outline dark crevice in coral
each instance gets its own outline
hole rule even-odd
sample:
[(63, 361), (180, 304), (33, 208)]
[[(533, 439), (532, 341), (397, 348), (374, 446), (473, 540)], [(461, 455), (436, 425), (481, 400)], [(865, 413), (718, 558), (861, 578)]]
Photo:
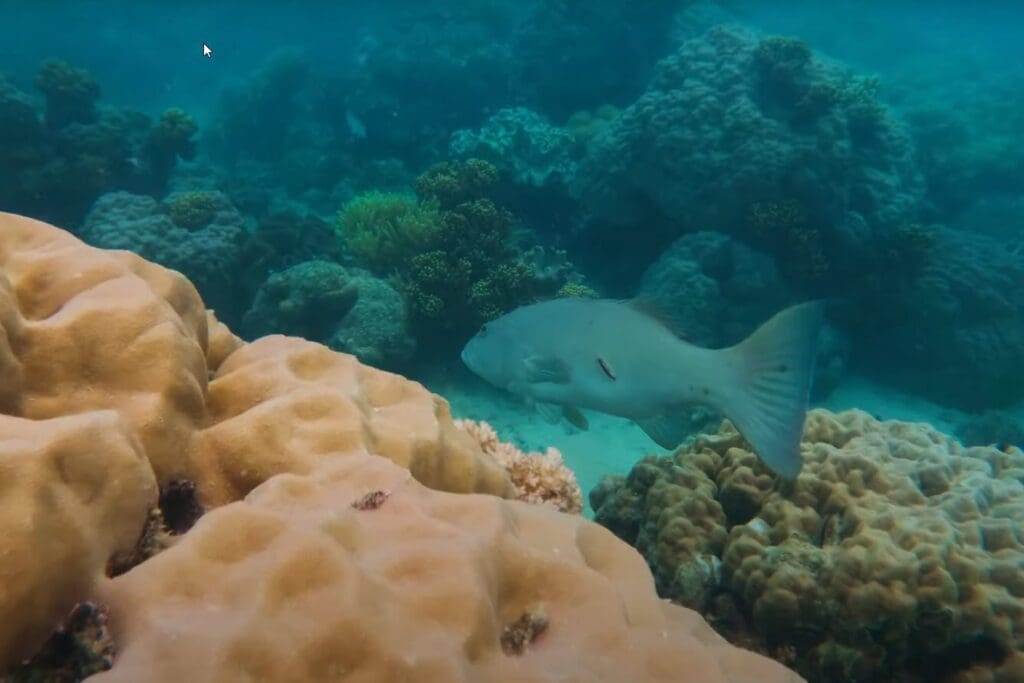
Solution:
[(153, 508), (148, 514), (146, 522), (139, 540), (129, 553), (116, 555), (109, 560), (106, 571), (107, 576), (113, 578), (124, 573), (158, 553), (169, 545), (169, 533), (162, 514), (159, 508)]
[(187, 532), (205, 512), (197, 498), (194, 482), (186, 480), (176, 480), (171, 482), (161, 490), (159, 504), (167, 528), (173, 533), (179, 535)]
[(3, 683), (76, 683), (94, 674), (111, 669), (115, 650), (115, 645), (106, 627), (107, 613), (105, 608), (89, 602), (77, 604), (62, 626), (55, 631), (35, 656), (21, 664), (7, 675), (0, 678)]

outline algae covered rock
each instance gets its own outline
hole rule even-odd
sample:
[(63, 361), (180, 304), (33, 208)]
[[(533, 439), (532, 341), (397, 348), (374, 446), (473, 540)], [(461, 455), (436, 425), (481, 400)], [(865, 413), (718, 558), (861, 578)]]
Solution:
[(1017, 448), (965, 447), (927, 425), (877, 420), (858, 410), (835, 414), (816, 409), (808, 416), (803, 445), (805, 468), (791, 486), (779, 484), (757, 461), (747, 445), (727, 421), (716, 433), (702, 435), (671, 457), (646, 458), (625, 478), (608, 480), (590, 495), (597, 519), (636, 547), (648, 558), (662, 594), (704, 611), (716, 626), (738, 641), (754, 642), (816, 682), (1015, 680), (1024, 649), (1024, 546), (1019, 529), (1024, 516), (1024, 453)]

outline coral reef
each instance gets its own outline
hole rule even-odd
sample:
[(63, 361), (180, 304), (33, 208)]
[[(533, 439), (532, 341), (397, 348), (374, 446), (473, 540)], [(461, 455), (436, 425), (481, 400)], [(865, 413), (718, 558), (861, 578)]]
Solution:
[(496, 432), (488, 423), (462, 419), (455, 422), (456, 426), (468, 432), (477, 442), (485, 453), (495, 458), (509, 473), (516, 492), (516, 498), (523, 501), (550, 505), (559, 511), (578, 514), (582, 511), (582, 494), (573, 472), (564, 464), (561, 454), (557, 449), (550, 447), (543, 453), (524, 453), (512, 444), (500, 440)]
[(485, 159), (510, 176), (513, 182), (529, 186), (569, 185), (576, 171), (575, 140), (567, 131), (553, 126), (542, 116), (528, 109), (518, 107), (499, 110), (478, 130), (459, 130), (453, 134), (448, 151), (455, 157)]
[(96, 105), (100, 87), (88, 72), (59, 61), (48, 61), (42, 65), (35, 82), (45, 96), (45, 113), (37, 111), (33, 99), (0, 76), (0, 171), (6, 179), (0, 188), (0, 206), (57, 222), (72, 230), (77, 229), (93, 201), (102, 194), (116, 190), (148, 193), (158, 196), (163, 193), (170, 174), (180, 159), (191, 159), (196, 123), (186, 114), (178, 109), (168, 110), (156, 122), (141, 112)]
[[(676, 231), (710, 230), (743, 236), (748, 233), (745, 216), (765, 204), (800, 206), (802, 231), (777, 236), (763, 245), (774, 248), (782, 268), (821, 288), (849, 291), (865, 270), (876, 273), (873, 262), (882, 248), (878, 241), (893, 231), (913, 223), (924, 190), (906, 135), (876, 98), (876, 82), (855, 76), (817, 56), (805, 45), (793, 39), (774, 37), (761, 39), (738, 28), (720, 26), (682, 44), (676, 53), (660, 62), (647, 90), (598, 137), (577, 174), (576, 191), (600, 219), (633, 225), (667, 219)], [(912, 268), (904, 268), (899, 277), (912, 277)]]
[[(239, 311), (236, 273), (241, 267), (242, 242), (246, 232), (242, 217), (221, 193), (204, 193), (203, 201), (213, 203), (215, 211), (201, 212), (206, 224), (181, 227), (172, 218), (183, 215), (180, 202), (187, 201), (181, 194), (170, 197), (167, 207), (148, 197), (122, 192), (113, 192), (100, 197), (90, 211), (81, 230), (82, 237), (89, 243), (103, 248), (131, 250), (145, 258), (181, 272), (197, 286), (207, 303), (229, 321), (235, 321), (235, 312)], [(190, 210), (189, 220), (194, 219), (196, 214)]]
[(294, 335), (323, 343), (336, 350), (351, 353), (367, 364), (380, 367), (394, 367), (409, 359), (415, 350), (415, 342), (407, 331), (405, 306), (401, 295), (390, 285), (364, 271), (347, 269), (333, 262), (314, 260), (300, 263), (271, 275), (258, 291), (250, 308), (244, 317), (242, 330), (247, 337), (252, 338), (274, 333)]
[(679, 8), (679, 3), (672, 0), (654, 0), (640, 4), (617, 0), (599, 3), (586, 3), (573, 0), (556, 0), (549, 2), (531, 3), (510, 42), (515, 87), (532, 108), (562, 121), (575, 111), (605, 103), (624, 104), (639, 93), (638, 84), (642, 83), (657, 60), (669, 47), (671, 17)]
[(809, 414), (802, 447), (805, 467), (793, 486), (780, 488), (728, 422), (669, 457), (646, 457), (625, 477), (608, 477), (590, 494), (597, 520), (640, 549), (653, 569), (660, 594), (702, 610), (716, 627), (736, 640), (763, 648), (813, 681), (844, 683), (890, 680), (951, 682), (1016, 680), (1024, 665), (1024, 573), (1024, 545), (1016, 528), (1024, 514), (1024, 452), (1017, 448), (965, 447), (927, 425), (877, 420), (858, 410), (835, 414), (816, 409)]
[(74, 67), (67, 63), (59, 60), (48, 60), (41, 65), (35, 79), (35, 87), (45, 95), (45, 124), (51, 130), (59, 130), (72, 123), (92, 123), (97, 115), (95, 104), (100, 95), (100, 87), (88, 71)]
[(544, 294), (551, 294), (566, 282), (558, 278), (567, 272), (563, 268), (544, 273), (519, 259), (510, 238), (514, 216), (484, 195), (497, 179), (496, 169), (487, 161), (472, 159), (461, 162), (443, 162), (428, 169), (414, 182), (420, 201), (402, 195), (371, 193), (354, 199), (339, 215), (338, 226), (345, 243), (359, 265), (365, 265), (378, 274), (392, 276), (402, 293), (415, 337), (426, 352), (450, 354), (480, 324)]
[[(113, 665), (92, 681), (223, 680), (240, 676), (267, 681), (310, 679), (445, 681), (593, 680), (671, 681), (683, 670), (706, 681), (796, 683), (801, 679), (774, 662), (727, 644), (696, 613), (658, 600), (641, 557), (594, 523), (537, 505), (501, 499), (514, 493), (507, 473), (452, 421), (447, 404), (412, 381), (360, 365), (354, 358), (297, 338), (271, 337), (246, 345), (212, 316), (186, 278), (126, 252), (97, 250), (44, 223), (0, 213), (0, 404), (7, 483), (0, 492), (5, 518), (17, 521), (3, 537), (5, 618), (0, 634), (0, 661), (6, 670), (40, 649), (34, 676), (47, 669), (49, 631), (76, 641), (69, 658), (50, 667), (47, 680), (80, 663), (84, 674)], [(171, 498), (189, 499), (188, 483), (206, 513), (165, 549), (117, 576), (103, 576), (108, 559), (145, 543), (159, 484)]]
[(487, 197), (498, 178), (497, 168), (490, 162), (482, 159), (471, 158), (458, 162), (443, 162), (433, 165), (417, 178), (414, 185), (418, 197), (436, 201), (442, 209), (450, 209), (464, 202)]

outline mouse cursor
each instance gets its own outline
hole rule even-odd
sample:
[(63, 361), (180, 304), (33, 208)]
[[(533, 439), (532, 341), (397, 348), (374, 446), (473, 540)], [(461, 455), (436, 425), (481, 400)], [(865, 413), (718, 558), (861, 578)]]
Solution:
[(203, 56), (208, 58), (212, 57), (212, 51), (207, 44), (204, 43), (202, 47), (202, 52)]

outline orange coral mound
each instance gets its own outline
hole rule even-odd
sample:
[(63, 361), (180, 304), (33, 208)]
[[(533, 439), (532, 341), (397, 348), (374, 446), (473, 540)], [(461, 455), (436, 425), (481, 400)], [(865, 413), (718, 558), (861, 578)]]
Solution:
[[(92, 249), (51, 225), (0, 213), (0, 511), (11, 526), (0, 541), (0, 614), (0, 673), (31, 653), (77, 601), (94, 600), (110, 607), (117, 654), (112, 669), (94, 680), (199, 681), (260, 680), (419, 681), (692, 680), (732, 682), (800, 680), (781, 666), (726, 644), (693, 612), (659, 601), (641, 557), (601, 528), (580, 518), (498, 497), (514, 493), (507, 473), (452, 421), (446, 402), (402, 377), (361, 366), (355, 359), (296, 338), (270, 337), (245, 345), (206, 312), (194, 288), (182, 277), (130, 254)], [(166, 550), (114, 579), (103, 575), (109, 563), (134, 549), (161, 486), (189, 479), (210, 511)]]

